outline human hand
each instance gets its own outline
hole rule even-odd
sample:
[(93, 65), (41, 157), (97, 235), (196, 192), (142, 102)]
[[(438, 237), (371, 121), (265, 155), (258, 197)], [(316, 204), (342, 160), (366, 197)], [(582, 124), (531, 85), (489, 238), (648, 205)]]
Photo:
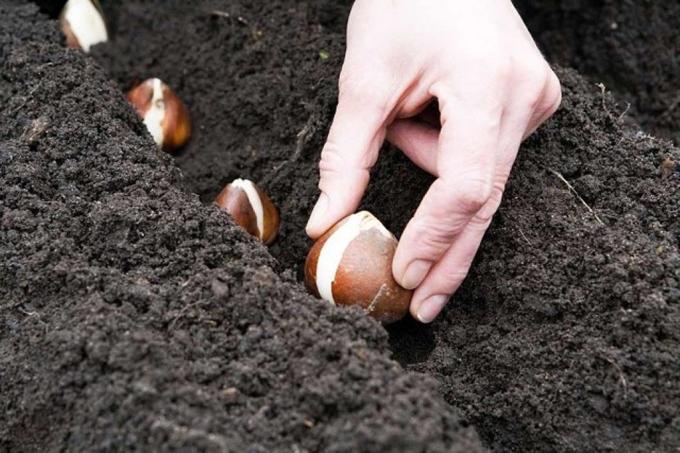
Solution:
[[(393, 276), (404, 288), (415, 289), (410, 309), (412, 315), (422, 322), (432, 322), (466, 276), (481, 241), (498, 207), (521, 141), (556, 111), (561, 101), (560, 82), (542, 56), (510, 0), (356, 0), (349, 19), (346, 57), (340, 76), (338, 106), (320, 162), (320, 196), (308, 222), (307, 233), (313, 238), (320, 236), (335, 223), (357, 209), (369, 180), (369, 170), (376, 162), (381, 145), (386, 138), (405, 153), (413, 162), (436, 177), (402, 235), (393, 262)], [(416, 119), (434, 100), (438, 101), (440, 128)]]

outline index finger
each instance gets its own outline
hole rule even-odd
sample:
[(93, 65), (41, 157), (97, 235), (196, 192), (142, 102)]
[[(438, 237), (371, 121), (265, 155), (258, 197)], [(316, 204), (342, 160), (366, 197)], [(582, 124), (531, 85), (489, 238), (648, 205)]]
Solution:
[(369, 171), (376, 161), (386, 134), (386, 120), (390, 112), (385, 94), (378, 90), (369, 90), (354, 84), (349, 84), (341, 89), (337, 108), (327, 141), (322, 151), (319, 167), (320, 173), (319, 186), (321, 193), (308, 222), (306, 229), (308, 235), (313, 238), (320, 236), (338, 221), (354, 211), (358, 205), (369, 181)]

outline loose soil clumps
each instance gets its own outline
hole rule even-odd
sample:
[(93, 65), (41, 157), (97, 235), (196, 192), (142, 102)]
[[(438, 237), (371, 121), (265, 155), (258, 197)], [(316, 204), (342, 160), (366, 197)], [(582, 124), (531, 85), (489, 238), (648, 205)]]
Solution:
[(55, 23), (38, 17), (36, 7), (0, 7), (0, 40), (3, 58), (0, 85), (0, 192), (2, 207), (0, 238), (0, 451), (104, 450), (307, 451), (482, 450), (473, 429), (462, 427), (457, 409), (442, 402), (433, 379), (403, 371), (389, 356), (386, 333), (357, 310), (336, 310), (306, 294), (290, 273), (274, 273), (275, 261), (260, 244), (232, 224), (227, 215), (182, 189), (182, 176), (170, 157), (159, 152), (139, 119), (125, 101), (120, 90), (92, 60), (78, 52), (62, 48)]
[[(275, 2), (158, 0), (110, 2), (104, 6), (112, 28), (112, 42), (94, 48), (91, 57), (63, 48), (54, 24), (22, 4), (0, 7), (0, 199), (2, 203), (0, 238), (0, 388), (0, 447), (11, 450), (137, 448), (229, 450), (455, 450), (544, 451), (669, 450), (680, 442), (680, 364), (680, 193), (679, 150), (621, 122), (625, 106), (570, 69), (558, 69), (565, 100), (556, 117), (524, 144), (500, 209), (466, 282), (440, 319), (428, 327), (405, 320), (386, 331), (356, 310), (336, 309), (307, 295), (301, 285), (303, 259), (310, 245), (303, 228), (317, 194), (317, 159), (335, 108), (337, 76), (344, 52), (341, 6), (281, 0)], [(176, 90), (191, 112), (196, 134), (184, 152), (174, 158), (159, 152), (121, 93), (146, 77), (160, 77)], [(388, 145), (384, 148), (363, 204), (394, 233), (402, 231), (432, 179)], [(280, 239), (266, 250), (210, 204), (223, 185), (237, 177), (251, 178), (265, 188), (282, 212)], [(389, 347), (401, 366), (389, 359)]]

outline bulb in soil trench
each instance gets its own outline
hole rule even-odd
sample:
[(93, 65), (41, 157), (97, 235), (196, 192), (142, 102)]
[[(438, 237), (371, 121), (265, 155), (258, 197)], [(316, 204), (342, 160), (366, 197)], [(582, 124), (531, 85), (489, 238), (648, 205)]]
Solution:
[(367, 211), (363, 211), (345, 218), (318, 239), (309, 252), (305, 264), (305, 282), (311, 293), (329, 302), (339, 305), (357, 305), (363, 307), (369, 315), (386, 324), (400, 320), (407, 314), (413, 292), (400, 287), (394, 279), (392, 273), (392, 262), (398, 242), (392, 233), (387, 230), (377, 218)]
[(128, 92), (127, 98), (140, 116), (157, 144), (166, 151), (175, 151), (187, 143), (191, 135), (191, 121), (186, 107), (169, 86), (158, 78), (152, 78), (145, 81)]
[(93, 45), (108, 41), (108, 34), (102, 11), (101, 6), (98, 0), (70, 0), (66, 2), (60, 16), (60, 24), (62, 31), (66, 37), (68, 46), (74, 48), (79, 48), (88, 53)]
[(250, 234), (256, 237), (265, 244), (271, 244), (277, 236), (280, 224), (280, 217), (277, 209), (269, 197), (256, 185), (252, 181), (244, 179), (236, 179), (225, 187), (216, 198), (215, 203), (221, 208), (231, 215), (235, 222)]

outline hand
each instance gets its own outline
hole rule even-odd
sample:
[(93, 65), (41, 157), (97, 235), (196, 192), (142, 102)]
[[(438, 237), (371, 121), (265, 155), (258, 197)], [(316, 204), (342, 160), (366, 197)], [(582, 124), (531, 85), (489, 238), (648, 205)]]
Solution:
[[(413, 316), (423, 322), (432, 322), (466, 276), (481, 241), (498, 207), (521, 141), (556, 111), (561, 101), (560, 83), (542, 56), (510, 0), (356, 0), (348, 24), (347, 51), (339, 82), (339, 99), (336, 113), (320, 162), (320, 197), (307, 224), (307, 233), (314, 238), (320, 236), (337, 221), (356, 210), (369, 181), (369, 170), (376, 162), (380, 148), (385, 138), (401, 149), (413, 162), (436, 177), (402, 235), (393, 263), (393, 276), (403, 287), (415, 290), (410, 309)], [(434, 100), (438, 101), (440, 128), (416, 119)]]

